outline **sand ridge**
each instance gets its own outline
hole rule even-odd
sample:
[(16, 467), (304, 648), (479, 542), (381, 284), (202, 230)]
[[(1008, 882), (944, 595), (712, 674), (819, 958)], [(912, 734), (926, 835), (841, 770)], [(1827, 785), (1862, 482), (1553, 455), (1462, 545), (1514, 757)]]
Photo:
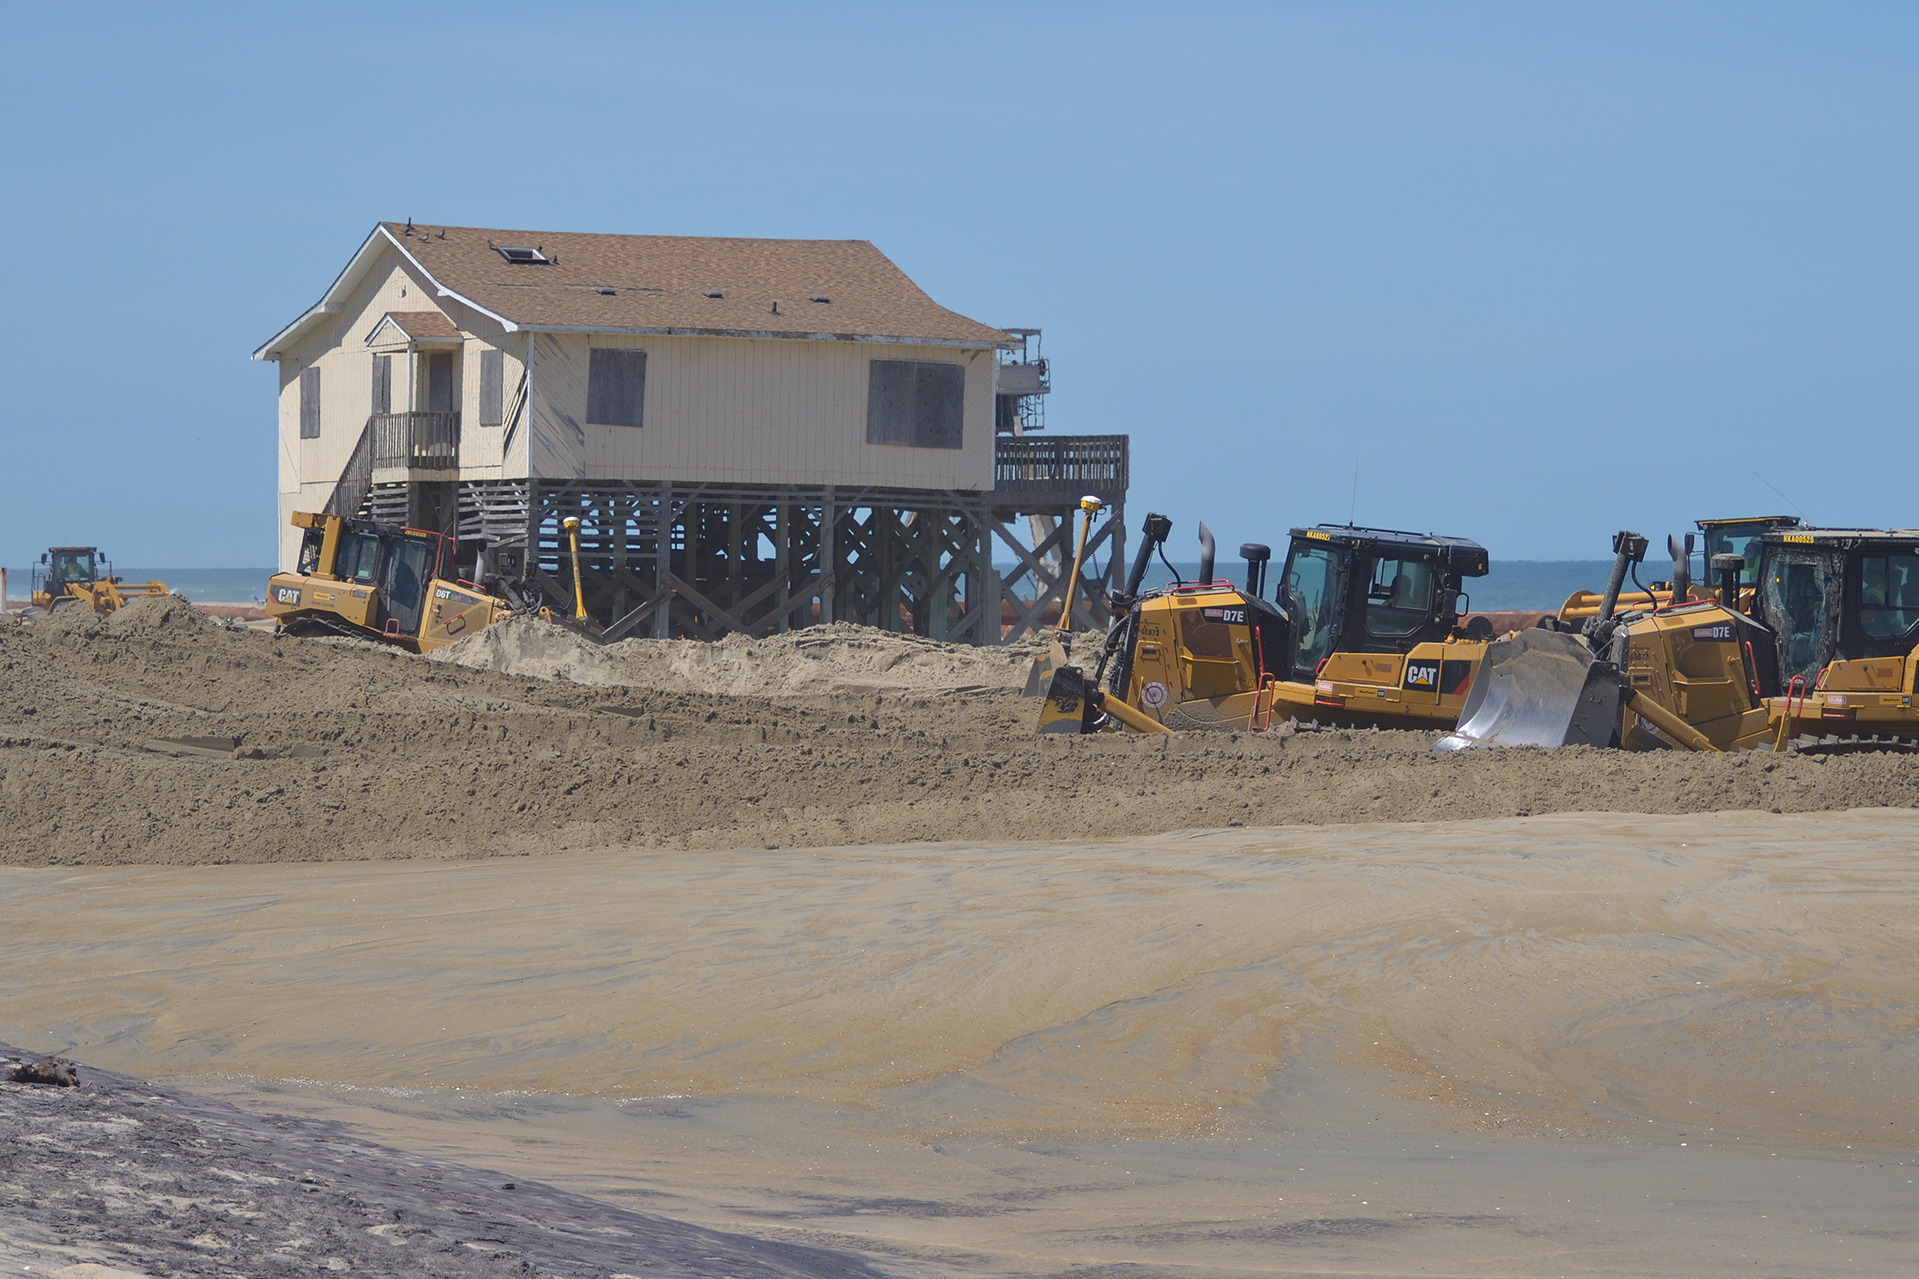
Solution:
[[(1430, 734), (1336, 731), (1042, 738), (1034, 734), (1035, 704), (1017, 694), (1031, 651), (977, 650), (845, 626), (722, 645), (634, 640), (595, 653), (561, 630), (502, 659), (488, 637), (439, 662), (359, 640), (284, 637), (214, 624), (178, 598), (145, 600), (104, 619), (74, 612), (0, 625), (0, 861), (20, 865), (285, 861), (536, 853), (587, 847), (736, 848), (953, 840), (1067, 840), (1213, 827), (1482, 818), (1573, 811), (1822, 811), (1919, 804), (1919, 758), (1901, 754), (1688, 756), (1571, 750), (1434, 753)], [(467, 666), (467, 662), (550, 665), (542, 677)], [(603, 684), (566, 677), (590, 660)]]

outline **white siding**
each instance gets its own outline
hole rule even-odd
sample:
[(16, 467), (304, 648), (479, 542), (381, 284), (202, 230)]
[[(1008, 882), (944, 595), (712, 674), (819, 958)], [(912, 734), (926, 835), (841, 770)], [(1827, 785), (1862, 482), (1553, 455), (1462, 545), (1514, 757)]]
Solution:
[[(506, 407), (510, 407), (524, 367), (524, 335), (504, 333), (497, 323), (450, 300), (442, 304), (431, 287), (412, 275), (398, 255), (388, 251), (386, 261), (372, 271), (335, 317), (298, 344), (279, 362), (280, 528), (281, 566), (290, 569), (300, 540), (289, 521), (293, 511), (321, 509), (360, 438), (372, 408), (372, 352), (364, 340), (389, 311), (443, 311), (465, 335), (455, 376), (463, 412), (460, 479), (511, 478), (525, 476), (525, 422), (513, 433), (512, 458), (503, 465), (502, 450), (509, 428), (478, 427), (479, 351), (490, 341), (502, 347)], [(393, 351), (392, 407), (397, 411), (425, 405), (424, 370), (416, 356)], [(299, 438), (300, 373), (310, 366), (321, 370), (321, 432), (318, 439)]]
[[(442, 299), (390, 249), (338, 312), (280, 359), (280, 539), (282, 568), (291, 567), (300, 541), (288, 522), (292, 512), (323, 507), (357, 444), (372, 408), (372, 359), (365, 339), (386, 312), (441, 310), (462, 334), (456, 381), (462, 415), (460, 480), (537, 478), (986, 489), (992, 484), (994, 352), (984, 348), (970, 350), (867, 342), (507, 333), (493, 320), (451, 299)], [(870, 445), (866, 442), (868, 370), (873, 359), (916, 359), (960, 364), (965, 370), (963, 447), (956, 450)], [(585, 422), (590, 349), (596, 345), (644, 349), (648, 354), (642, 428), (591, 426)], [(491, 343), (503, 351), (503, 427), (480, 427), (479, 352)], [(417, 358), (398, 351), (393, 354), (393, 409), (425, 406), (424, 370)], [(299, 438), (299, 374), (310, 366), (321, 370), (321, 432), (318, 439)], [(531, 392), (516, 424), (511, 411), (530, 350), (534, 359)]]
[[(536, 406), (529, 473), (546, 478), (665, 480), (750, 484), (819, 484), (976, 489), (992, 487), (994, 354), (990, 351), (863, 342), (562, 334), (542, 334), (537, 338), (534, 377)], [(930, 360), (958, 364), (966, 370), (963, 446), (958, 450), (871, 445), (866, 442), (868, 371), (872, 359)], [(648, 351), (642, 428), (596, 426), (586, 423), (588, 354), (593, 346), (639, 348)]]

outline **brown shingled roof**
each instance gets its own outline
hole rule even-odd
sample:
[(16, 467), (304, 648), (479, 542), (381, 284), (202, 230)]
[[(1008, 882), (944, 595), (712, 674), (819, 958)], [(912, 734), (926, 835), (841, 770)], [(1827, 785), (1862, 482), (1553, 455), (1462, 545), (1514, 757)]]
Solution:
[(386, 313), (384, 319), (389, 320), (412, 340), (440, 339), (459, 340), (460, 334), (449, 318), (439, 311), (399, 311)]
[[(443, 287), (521, 328), (655, 331), (890, 339), (997, 344), (1009, 340), (1003, 332), (938, 306), (869, 241), (782, 240), (538, 232), (473, 228), (424, 228), (384, 222), (382, 227)], [(512, 264), (492, 246), (538, 247), (549, 260), (546, 264)]]

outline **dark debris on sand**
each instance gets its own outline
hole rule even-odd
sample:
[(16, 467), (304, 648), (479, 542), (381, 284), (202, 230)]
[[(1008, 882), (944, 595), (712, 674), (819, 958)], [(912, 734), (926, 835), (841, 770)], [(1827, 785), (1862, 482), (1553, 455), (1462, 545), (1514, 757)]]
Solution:
[[(851, 1255), (708, 1230), (478, 1170), (422, 1158), (351, 1138), (333, 1124), (250, 1115), (226, 1104), (87, 1066), (77, 1087), (0, 1084), (0, 1259), (41, 1271), (86, 1262), (157, 1276), (303, 1275), (342, 1272), (371, 1276), (554, 1276), (602, 1279), (621, 1273), (647, 1276), (736, 1276), (740, 1279), (878, 1279), (878, 1273)], [(34, 1063), (36, 1056), (0, 1045), (0, 1069)]]

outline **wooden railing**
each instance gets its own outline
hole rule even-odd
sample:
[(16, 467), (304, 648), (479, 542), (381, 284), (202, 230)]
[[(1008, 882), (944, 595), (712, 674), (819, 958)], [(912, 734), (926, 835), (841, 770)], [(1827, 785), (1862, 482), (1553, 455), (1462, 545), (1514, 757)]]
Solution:
[(1076, 497), (1085, 493), (1108, 498), (1122, 495), (1128, 486), (1129, 437), (1125, 435), (1095, 435), (1087, 436), (1055, 436), (995, 437), (994, 493), (1011, 495), (1066, 494)]
[(398, 468), (436, 470), (457, 470), (459, 464), (460, 416), (459, 411), (411, 411), (373, 415), (369, 422), (373, 437), (372, 464), (374, 469)]
[(373, 462), (374, 416), (369, 418), (323, 510), (325, 514), (351, 518), (357, 515), (361, 505), (370, 491)]

